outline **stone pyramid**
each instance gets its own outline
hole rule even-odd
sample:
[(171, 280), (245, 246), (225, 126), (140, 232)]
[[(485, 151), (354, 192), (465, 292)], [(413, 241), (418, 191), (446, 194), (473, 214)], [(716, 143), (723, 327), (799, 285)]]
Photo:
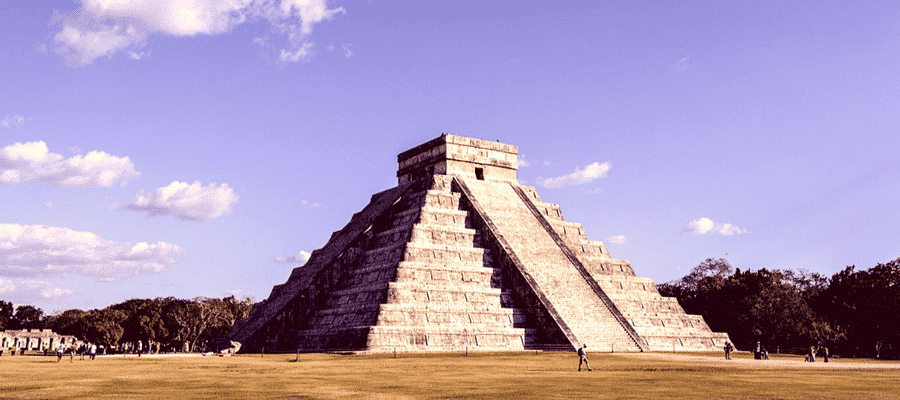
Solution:
[(612, 259), (603, 243), (589, 240), (581, 224), (564, 221), (558, 205), (542, 202), (534, 188), (517, 184), (517, 146), (446, 134), (398, 155), (398, 186), (372, 196), (371, 201), (302, 266), (293, 270), (287, 282), (274, 287), (269, 297), (254, 307), (249, 318), (236, 323), (228, 339), (243, 343), (242, 351), (290, 352), (301, 351), (408, 352), (482, 350), (572, 349), (586, 342), (593, 351), (711, 350), (723, 347), (728, 335), (711, 331), (700, 316), (686, 314), (674, 298), (661, 297), (651, 279), (636, 277), (628, 261)]

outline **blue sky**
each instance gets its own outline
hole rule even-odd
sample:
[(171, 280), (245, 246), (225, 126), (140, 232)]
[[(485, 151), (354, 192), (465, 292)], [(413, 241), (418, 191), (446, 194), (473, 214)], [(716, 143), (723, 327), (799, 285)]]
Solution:
[(604, 241), (614, 257), (630, 260), (638, 274), (663, 282), (679, 278), (706, 258), (723, 256), (739, 269), (800, 268), (829, 275), (849, 265), (865, 268), (900, 257), (900, 134), (900, 6), (895, 2), (720, 2), (674, 1), (448, 2), (280, 0), (146, 0), (10, 1), (0, 4), (0, 276), (0, 298), (50, 311), (99, 308), (133, 298), (245, 295), (261, 300), (366, 204), (372, 194), (396, 185), (396, 154), (447, 132), (519, 145), (521, 182), (537, 187), (544, 201), (560, 204), (566, 220), (583, 223), (590, 239)]

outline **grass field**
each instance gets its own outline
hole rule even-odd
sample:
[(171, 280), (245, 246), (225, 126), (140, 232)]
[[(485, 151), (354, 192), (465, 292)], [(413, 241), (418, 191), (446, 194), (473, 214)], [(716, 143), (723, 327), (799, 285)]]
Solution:
[(244, 355), (232, 357), (168, 356), (135, 357), (101, 356), (94, 361), (65, 358), (58, 364), (55, 357), (20, 356), (0, 358), (0, 398), (84, 398), (137, 399), (246, 398), (374, 399), (391, 398), (508, 398), (536, 399), (553, 398), (732, 398), (755, 399), (828, 398), (900, 399), (900, 364), (860, 360), (835, 360), (830, 363), (802, 363), (802, 356), (774, 357), (769, 361), (755, 361), (741, 353), (728, 363), (718, 353), (664, 354), (589, 354), (594, 372), (576, 372), (577, 360), (573, 353), (557, 352), (535, 353), (520, 353), (397, 355), (339, 355), (313, 354), (297, 355)]

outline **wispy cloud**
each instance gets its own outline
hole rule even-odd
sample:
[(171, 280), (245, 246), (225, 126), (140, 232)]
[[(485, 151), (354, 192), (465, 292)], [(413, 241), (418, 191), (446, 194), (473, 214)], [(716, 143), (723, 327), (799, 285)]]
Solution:
[(13, 128), (18, 127), (24, 124), (25, 120), (24, 116), (14, 115), (10, 115), (6, 114), (0, 122), (0, 127), (7, 128)]
[(5, 294), (13, 292), (16, 288), (12, 281), (4, 279), (0, 276), (0, 294)]
[(44, 202), (43, 205), (46, 208), (52, 208), (54, 204), (52, 202), (46, 201), (48, 202)]
[(220, 185), (210, 184), (205, 187), (198, 181), (191, 184), (175, 181), (168, 185), (157, 189), (153, 192), (146, 195), (142, 192), (137, 196), (133, 202), (120, 205), (114, 204), (109, 207), (114, 209), (141, 212), (145, 212), (151, 216), (172, 216), (181, 220), (202, 222), (218, 217), (230, 210), (230, 206), (238, 200), (238, 196), (234, 193), (233, 189), (224, 183)]
[(24, 280), (18, 287), (15, 294), (20, 298), (35, 298), (47, 300), (58, 300), (69, 296), (75, 293), (73, 289), (58, 287), (49, 282), (34, 280)]
[(50, 152), (43, 141), (38, 142), (16, 143), (0, 149), (0, 184), (15, 184), (23, 182), (40, 182), (59, 187), (108, 187), (117, 182), (123, 183), (140, 175), (135, 169), (129, 157), (116, 157), (101, 151), (92, 151), (85, 155), (78, 155), (65, 159), (62, 155)]
[(312, 254), (305, 251), (300, 251), (297, 255), (277, 257), (274, 261), (277, 263), (298, 263), (302, 264), (307, 262)]
[(74, 290), (55, 286), (49, 282), (34, 280), (25, 280), (16, 285), (13, 281), (0, 278), (0, 294), (7, 298), (13, 298), (22, 301), (30, 301), (57, 300), (74, 294)]
[(303, 200), (300, 205), (303, 208), (308, 209), (317, 208), (321, 205), (317, 202), (311, 202), (307, 200)]
[(517, 159), (517, 163), (519, 167), (530, 167), (530, 163), (527, 158), (525, 154), (518, 154)]
[(309, 39), (314, 26), (346, 11), (341, 7), (329, 8), (326, 0), (133, 0), (129, 1), (81, 0), (79, 9), (55, 14), (52, 21), (60, 29), (53, 37), (55, 44), (54, 51), (64, 57), (69, 66), (79, 67), (91, 64), (100, 57), (111, 57), (120, 52), (125, 52), (133, 59), (141, 59), (150, 53), (144, 51), (152, 35), (165, 35), (184, 37), (224, 34), (241, 25), (253, 23), (265, 23), (272, 33), (279, 36), (283, 43), (277, 47), (282, 61), (304, 61), (312, 54), (313, 42)]
[(605, 178), (611, 167), (610, 161), (602, 163), (596, 162), (588, 165), (583, 169), (576, 168), (574, 172), (560, 177), (542, 179), (540, 178), (537, 180), (546, 188), (558, 188), (562, 187), (583, 184), (601, 178)]
[(615, 235), (617, 236), (612, 236), (608, 237), (605, 241), (608, 243), (617, 244), (625, 244), (627, 239), (625, 235)]
[(116, 242), (104, 239), (93, 233), (40, 225), (0, 224), (0, 276), (20, 276), (34, 278), (44, 276), (62, 276), (71, 274), (104, 278), (116, 278), (124, 276), (158, 273), (168, 269), (182, 257), (183, 250), (176, 245), (163, 242), (152, 244), (144, 242), (135, 244)]
[(717, 223), (708, 218), (703, 217), (696, 220), (690, 221), (687, 226), (683, 229), (682, 234), (700, 234), (715, 233), (723, 235), (731, 235), (747, 233), (747, 229), (740, 228), (729, 223)]
[(353, 57), (354, 55), (353, 49), (353, 45), (349, 43), (344, 43), (340, 46), (343, 52), (344, 57), (349, 58)]

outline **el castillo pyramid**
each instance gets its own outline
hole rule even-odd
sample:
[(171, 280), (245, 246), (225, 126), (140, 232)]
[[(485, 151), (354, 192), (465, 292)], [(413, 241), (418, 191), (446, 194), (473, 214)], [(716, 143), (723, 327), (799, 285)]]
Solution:
[(243, 343), (242, 351), (288, 352), (301, 351), (408, 352), (549, 349), (572, 349), (586, 343), (592, 351), (706, 350), (723, 347), (728, 335), (711, 331), (701, 316), (686, 314), (675, 299), (660, 296), (651, 278), (637, 278), (628, 261), (613, 259), (602, 242), (588, 240), (581, 224), (564, 221), (558, 205), (542, 202), (535, 188), (517, 184), (517, 146), (457, 136), (444, 135), (399, 154), (398, 186), (373, 195), (368, 205), (332, 236), (324, 247), (313, 252), (306, 265), (294, 269), (286, 283), (275, 286), (267, 299), (255, 305), (249, 317), (236, 323), (228, 339)]

